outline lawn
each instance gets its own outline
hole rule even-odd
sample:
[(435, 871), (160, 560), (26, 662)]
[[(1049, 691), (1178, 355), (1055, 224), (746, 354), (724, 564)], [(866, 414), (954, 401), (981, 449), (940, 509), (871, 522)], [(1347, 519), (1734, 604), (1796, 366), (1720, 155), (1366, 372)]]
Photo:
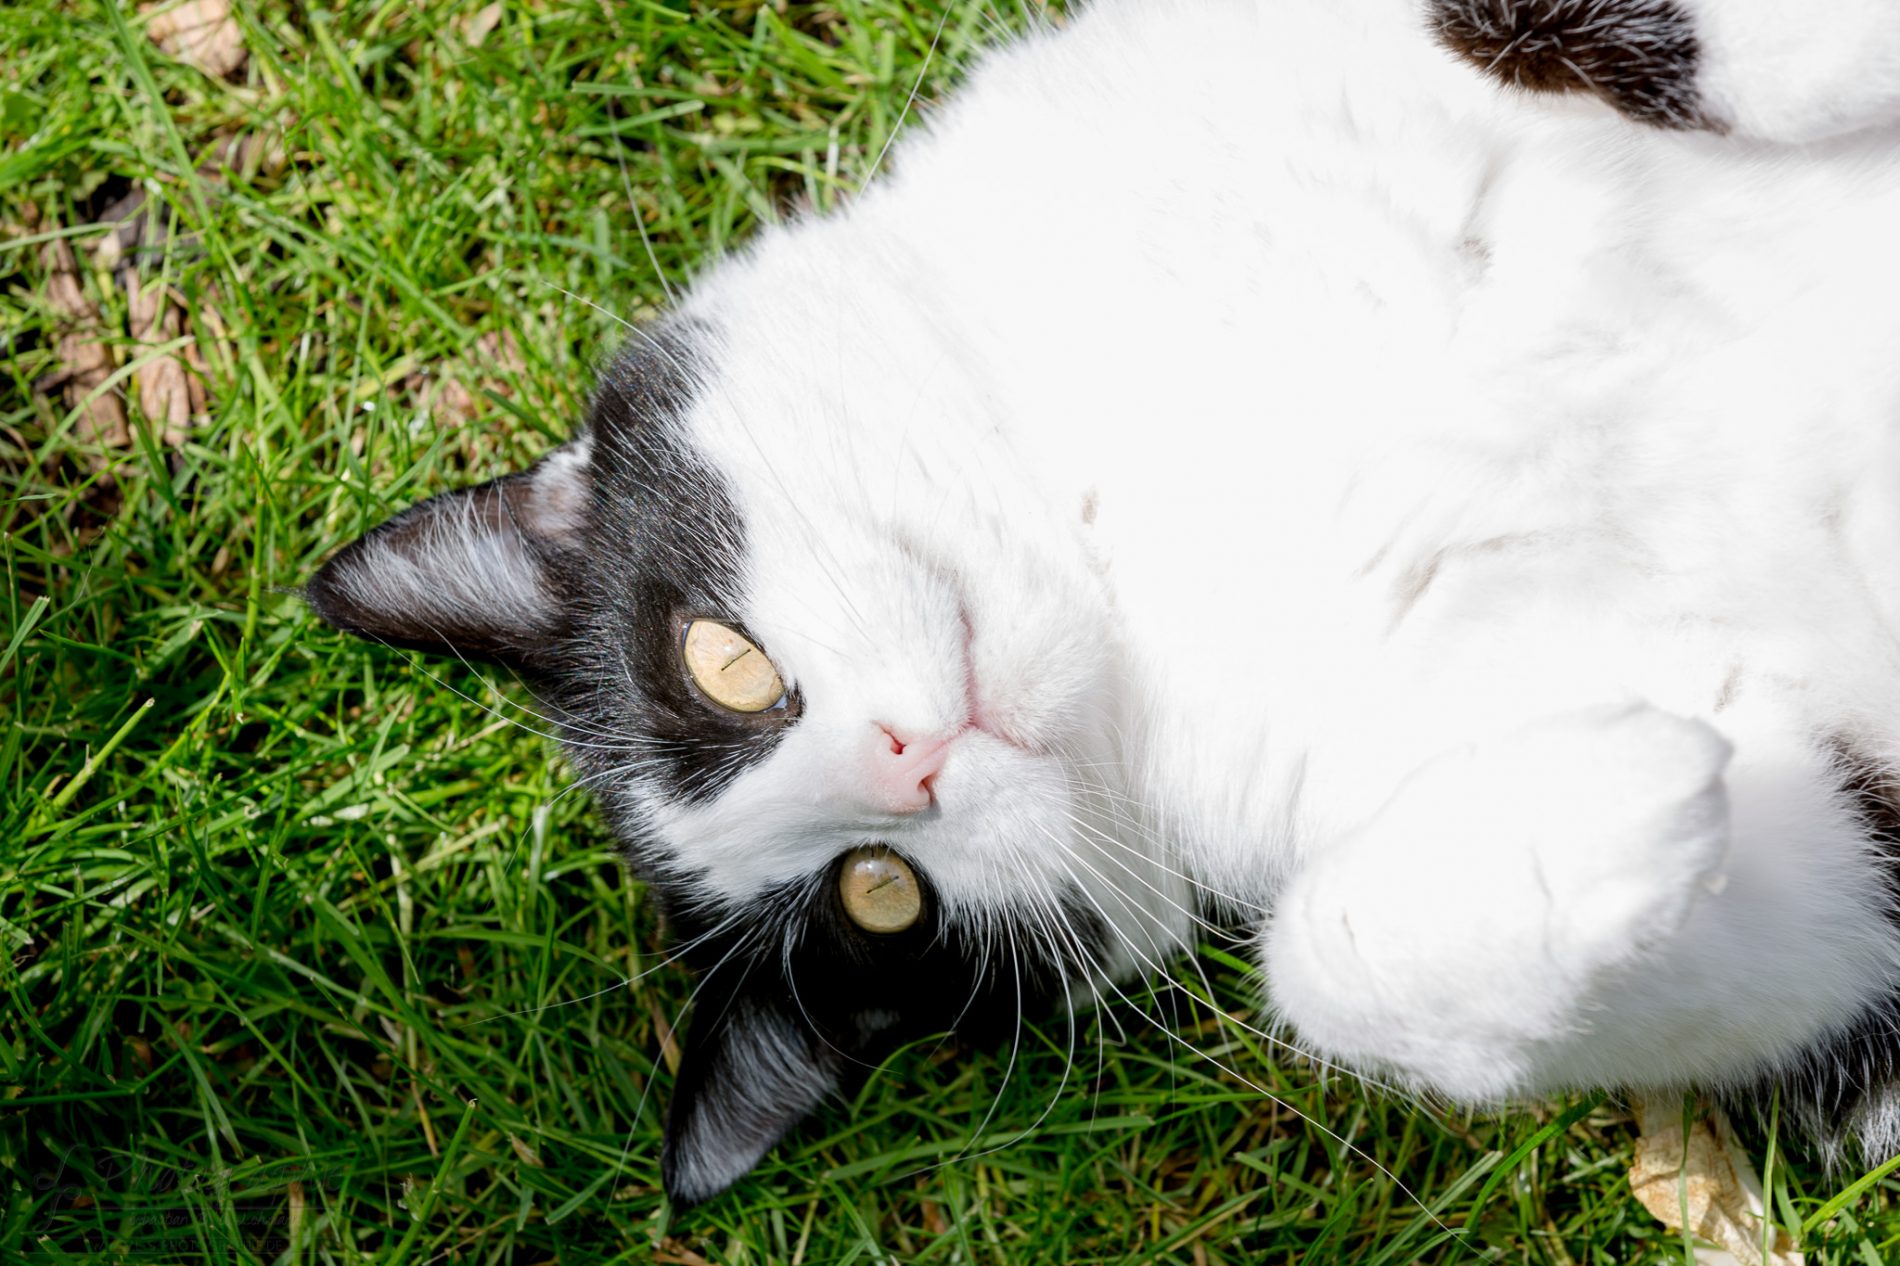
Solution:
[[(806, 1125), (728, 1197), (676, 1211), (659, 1194), (657, 1141), (690, 980), (666, 962), (663, 932), (512, 682), (355, 643), (316, 624), (294, 590), (326, 554), (419, 495), (515, 467), (563, 435), (620, 334), (758, 222), (848, 200), (907, 114), (947, 91), (984, 43), (1056, 14), (1006, 4), (535, 0), (339, 4), (321, 11), (239, 0), (224, 28), (158, 9), (15, 0), (0, 10), (0, 443), (6, 583), (0, 606), (0, 923), (0, 1157), (8, 1171), (0, 1247), (46, 1260), (1200, 1263), (1667, 1262), (1687, 1249), (1629, 1197), (1630, 1114), (1599, 1097), (1501, 1117), (1472, 1117), (1386, 1097), (1275, 1054), (1256, 1036), (1247, 971), (1217, 943), (1142, 998), (1025, 1034), (1014, 1052), (920, 1044)], [(1875, 1265), (1900, 1254), (1900, 1187), (1766, 1154), (1773, 1209), (1817, 1262)]]

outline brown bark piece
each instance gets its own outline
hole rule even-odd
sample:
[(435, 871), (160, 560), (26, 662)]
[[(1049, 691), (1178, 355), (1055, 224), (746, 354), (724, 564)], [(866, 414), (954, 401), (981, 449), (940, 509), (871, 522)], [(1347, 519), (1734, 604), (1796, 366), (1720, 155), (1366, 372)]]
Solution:
[(1764, 1208), (1761, 1183), (1746, 1155), (1730, 1141), (1725, 1122), (1702, 1115), (1693, 1121), (1685, 1141), (1680, 1100), (1660, 1100), (1635, 1104), (1640, 1133), (1630, 1173), (1631, 1190), (1636, 1199), (1671, 1231), (1682, 1231), (1686, 1204), (1688, 1231), (1705, 1246), (1695, 1250), (1699, 1266), (1804, 1266), (1805, 1259), (1785, 1230), (1772, 1226), (1764, 1238)]

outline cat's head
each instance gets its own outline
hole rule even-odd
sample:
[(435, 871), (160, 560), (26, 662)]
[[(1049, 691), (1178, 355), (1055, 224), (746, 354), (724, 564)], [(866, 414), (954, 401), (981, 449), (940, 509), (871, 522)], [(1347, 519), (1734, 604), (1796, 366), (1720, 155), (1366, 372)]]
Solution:
[(932, 394), (917, 438), (816, 387), (810, 369), (732, 342), (711, 323), (683, 321), (638, 339), (602, 379), (587, 426), (528, 470), (415, 504), (337, 553), (307, 584), (307, 601), (331, 625), (393, 646), (488, 660), (517, 670), (560, 723), (568, 753), (666, 912), (679, 953), (700, 972), (687, 1048), (670, 1111), (664, 1177), (675, 1199), (700, 1200), (725, 1189), (825, 1095), (905, 1039), (943, 1030), (1007, 1030), (1037, 1008), (1082, 1006), (1100, 985), (1165, 953), (1188, 903), (1120, 801), (1116, 731), (1124, 699), (1103, 600), (1069, 517), (1035, 503), (998, 462), (931, 422), (930, 411), (982, 408), (950, 389)]

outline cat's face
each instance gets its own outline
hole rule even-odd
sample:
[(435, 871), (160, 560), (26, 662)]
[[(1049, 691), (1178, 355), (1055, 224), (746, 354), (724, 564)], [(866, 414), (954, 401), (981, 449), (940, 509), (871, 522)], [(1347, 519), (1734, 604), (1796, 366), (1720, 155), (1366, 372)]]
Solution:
[(396, 645), (489, 658), (518, 669), (562, 720), (569, 754), (665, 907), (680, 954), (701, 972), (686, 1063), (672, 1105), (664, 1173), (676, 1199), (701, 1199), (727, 1187), (826, 1093), (905, 1039), (946, 1029), (1007, 1032), (1026, 1012), (1085, 1004), (1103, 982), (1157, 960), (1173, 942), (1188, 903), (1125, 808), (1116, 741), (1123, 698), (1103, 600), (1070, 527), (993, 480), (974, 492), (966, 452), (901, 437), (837, 404), (813, 406), (794, 366), (726, 356), (712, 330), (685, 325), (639, 342), (605, 377), (587, 430), (528, 471), (416, 505), (336, 555), (308, 585), (309, 602), (331, 624)]

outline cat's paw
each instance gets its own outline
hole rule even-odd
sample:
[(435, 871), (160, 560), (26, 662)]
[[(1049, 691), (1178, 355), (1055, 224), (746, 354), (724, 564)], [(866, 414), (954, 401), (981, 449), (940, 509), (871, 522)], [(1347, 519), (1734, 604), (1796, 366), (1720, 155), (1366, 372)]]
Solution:
[(1544, 718), (1509, 734), (1448, 752), (1416, 770), (1368, 822), (1308, 860), (1283, 893), (1264, 945), (1271, 993), (1304, 1037), (1327, 1054), (1471, 1101), (1553, 1089), (1541, 1052), (1590, 1026), (1595, 1007), (1678, 933), (1697, 903), (1715, 890), (1728, 843), (1727, 798), (1722, 776), (1730, 745), (1709, 726), (1642, 705), (1593, 708)]
[(1445, 755), (1410, 777), (1368, 827), (1373, 851), (1420, 859), (1440, 849), (1447, 861), (1459, 860), (1487, 900), (1510, 904), (1549, 955), (1571, 958), (1582, 972), (1635, 954), (1678, 929), (1699, 897), (1714, 888), (1728, 841), (1727, 793), (1721, 777), (1733, 749), (1712, 727), (1640, 703), (1597, 707), (1543, 718), (1502, 737)]

